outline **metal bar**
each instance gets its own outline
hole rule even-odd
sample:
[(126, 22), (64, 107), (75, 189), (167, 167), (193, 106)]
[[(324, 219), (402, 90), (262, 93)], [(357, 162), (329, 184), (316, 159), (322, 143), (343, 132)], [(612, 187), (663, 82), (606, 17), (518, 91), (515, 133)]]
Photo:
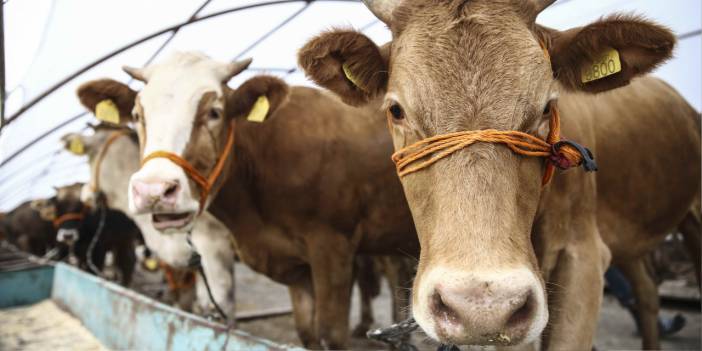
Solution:
[(261, 7), (281, 4), (303, 2), (307, 3), (320, 1), (329, 2), (358, 2), (358, 0), (278, 0), (242, 6), (241, 6), (220, 11), (201, 17), (196, 18), (176, 25), (171, 26), (141, 38), (125, 45), (101, 57), (68, 76), (55, 84), (23, 106), (20, 109), (7, 119), (3, 128), (16, 120), (21, 115), (56, 90), (77, 77), (114, 56), (123, 52), (131, 48), (161, 35), (189, 25), (198, 22), (234, 12)]
[(314, 0), (309, 0), (311, 1), (307, 1), (306, 5), (294, 13), (283, 21), (260, 37), (250, 45), (241, 52), (234, 57), (233, 62), (239, 59), (258, 45), (288, 23), (295, 18), (309, 7)]
[(5, 50), (4, 45), (5, 41), (4, 36), (4, 2), (0, 4), (0, 133), (5, 125), (5, 109), (6, 91)]
[[(150, 57), (145, 63), (144, 66), (146, 66), (152, 62), (173, 39), (177, 34), (182, 27), (178, 27), (172, 31), (170, 37), (165, 40), (162, 44)], [(193, 21), (196, 17), (212, 0), (206, 0), (188, 19), (186, 22)], [(130, 79), (130, 83), (131, 81), (134, 79)]]
[(693, 31), (679, 35), (678, 38), (679, 41), (682, 40), (690, 38), (702, 34), (702, 29), (698, 29)]
[(8, 163), (22, 153), (34, 145), (35, 143), (59, 130), (69, 124), (76, 121), (80, 118), (88, 114), (87, 111), (74, 116), (43, 133), (16, 151), (11, 155), (0, 163), (0, 168)]

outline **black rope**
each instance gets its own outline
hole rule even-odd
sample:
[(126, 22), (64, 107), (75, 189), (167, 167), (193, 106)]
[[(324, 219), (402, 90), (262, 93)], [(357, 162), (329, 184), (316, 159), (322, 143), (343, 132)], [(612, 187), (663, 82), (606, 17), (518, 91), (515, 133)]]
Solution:
[(100, 195), (98, 195), (98, 211), (100, 211), (100, 218), (98, 226), (90, 243), (87, 250), (87, 257), (86, 259), (88, 267), (94, 274), (100, 277), (105, 278), (101, 270), (97, 268), (92, 259), (92, 254), (99, 239), (102, 233), (104, 227), (106, 216), (107, 209), (103, 199), (100, 199)]
[(410, 336), (412, 332), (419, 328), (419, 327), (414, 318), (411, 317), (401, 322), (395, 323), (388, 327), (369, 330), (366, 334), (367, 338), (385, 343), (389, 345), (394, 349), (401, 351), (417, 351), (416, 347), (410, 343)]
[(216, 310), (224, 320), (227, 326), (225, 337), (225, 341), (221, 350), (226, 350), (230, 337), (231, 330), (234, 329), (236, 321), (236, 316), (227, 317), (227, 315), (219, 305), (214, 298), (211, 290), (207, 276), (205, 273), (204, 268), (201, 262), (201, 255), (197, 251), (191, 240), (191, 234), (189, 231), (186, 237), (186, 241), (192, 250), (192, 254), (189, 260), (189, 267), (197, 267), (198, 271), (202, 278), (210, 301), (214, 306)]

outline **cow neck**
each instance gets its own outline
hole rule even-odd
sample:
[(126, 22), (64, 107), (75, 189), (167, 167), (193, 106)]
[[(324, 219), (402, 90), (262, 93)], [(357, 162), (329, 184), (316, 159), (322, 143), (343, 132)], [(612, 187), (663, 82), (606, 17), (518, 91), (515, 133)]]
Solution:
[(102, 146), (95, 157), (95, 161), (91, 178), (90, 187), (93, 193), (97, 193), (100, 189), (100, 176), (101, 166), (108, 151), (113, 143), (118, 139), (123, 136), (127, 136), (130, 132), (130, 130), (124, 129), (120, 129), (109, 133), (104, 144)]
[(260, 138), (253, 138), (248, 136), (256, 133), (263, 125), (252, 126), (252, 123), (242, 121), (237, 124), (236, 135), (231, 157), (232, 161), (221, 176), (221, 185), (207, 210), (229, 226), (233, 233), (242, 234), (232, 228), (234, 224), (238, 227), (241, 222), (260, 222), (260, 212), (253, 195), (258, 191), (255, 178), (257, 174), (255, 160), (251, 148), (263, 147)]

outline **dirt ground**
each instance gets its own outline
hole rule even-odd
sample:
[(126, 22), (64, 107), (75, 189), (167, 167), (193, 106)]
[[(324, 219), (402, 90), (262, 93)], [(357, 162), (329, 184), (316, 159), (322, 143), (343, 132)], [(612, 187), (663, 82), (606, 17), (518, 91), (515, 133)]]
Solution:
[[(601, 313), (595, 345), (598, 350), (635, 350), (641, 348), (641, 341), (631, 316), (617, 302), (613, 297), (606, 295)], [(256, 274), (243, 265), (237, 265), (237, 305), (242, 312), (251, 308), (273, 308), (290, 306), (287, 290), (284, 286), (275, 283), (263, 276)], [(270, 318), (243, 322), (239, 322), (239, 328), (251, 333), (283, 344), (300, 345), (295, 332), (293, 320), (291, 314)], [(678, 312), (683, 314), (687, 320), (687, 325), (679, 333), (662, 341), (662, 348), (668, 350), (701, 350), (701, 339), (702, 317), (699, 311), (662, 309), (661, 314), (669, 317)], [(390, 294), (387, 284), (383, 283), (381, 296), (372, 302), (377, 326), (385, 326), (391, 323)], [(383, 349), (385, 345), (358, 338), (352, 338), (349, 347), (353, 349)], [(358, 323), (360, 313), (358, 288), (354, 288), (351, 322), (352, 327)], [(423, 334), (417, 332), (413, 339), (416, 346), (422, 350), (436, 350), (436, 345), (427, 341)]]

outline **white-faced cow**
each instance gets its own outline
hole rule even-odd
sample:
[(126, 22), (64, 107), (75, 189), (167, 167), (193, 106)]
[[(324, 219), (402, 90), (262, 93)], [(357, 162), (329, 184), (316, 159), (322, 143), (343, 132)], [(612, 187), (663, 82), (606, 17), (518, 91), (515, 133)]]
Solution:
[[(127, 192), (130, 176), (139, 169), (139, 149), (136, 133), (124, 127), (111, 126), (103, 123), (95, 127), (93, 135), (67, 134), (62, 138), (67, 149), (78, 143), (80, 151), (88, 156), (91, 170), (91, 181), (83, 187), (81, 198), (88, 203), (94, 203), (94, 195), (98, 192), (104, 192), (108, 207), (122, 211), (129, 214)], [(233, 273), (235, 254), (230, 231), (209, 213), (205, 213), (194, 222), (191, 232), (192, 245), (201, 255), (201, 263), (211, 289), (213, 298), (226, 314), (231, 318), (234, 314), (234, 278)], [(164, 270), (171, 290), (175, 287), (195, 289), (192, 284), (170, 284), (170, 275), (175, 277), (189, 273), (171, 271), (189, 270), (188, 266), (193, 255), (193, 249), (186, 239), (186, 231), (165, 234), (156, 229), (150, 215), (130, 215), (140, 228), (147, 246), (164, 262), (169, 266)], [(214, 313), (215, 311), (205, 290), (200, 289), (197, 295), (198, 306), (206, 313)], [(90, 104), (97, 96), (84, 95), (80, 88), (78, 92), (82, 102), (93, 109), (97, 102)], [(194, 292), (171, 291), (173, 295), (195, 296)], [(189, 303), (180, 303), (187, 310)], [(175, 299), (191, 302), (191, 299)], [(203, 283), (198, 278), (198, 287)]]
[[(561, 32), (537, 25), (534, 18), (554, 0), (366, 1), (367, 6), (392, 30), (393, 41), (381, 48), (358, 32), (334, 29), (310, 41), (300, 52), (299, 61), (310, 77), (354, 106), (382, 102), (396, 151), (394, 158), (415, 222), (422, 250), (413, 292), (412, 313), (423, 330), (434, 339), (451, 344), (535, 345), (540, 337), (542, 349), (591, 349), (601, 298), (604, 271), (610, 258), (633, 278), (640, 309), (648, 316), (643, 324), (646, 348), (657, 347), (655, 289), (643, 269), (642, 258), (682, 221), (700, 190), (700, 145), (699, 116), (674, 89), (654, 78), (632, 78), (647, 73), (671, 56), (676, 37), (667, 29), (636, 16), (610, 16), (583, 27)], [(555, 166), (566, 168), (584, 161), (584, 167), (595, 168), (584, 145), (597, 156), (598, 173), (553, 171)]]
[(151, 213), (164, 231), (187, 231), (206, 208), (232, 230), (241, 259), (255, 270), (289, 287), (298, 333), (305, 346), (343, 348), (349, 335), (348, 320), (354, 258), (357, 253), (374, 254), (415, 255), (419, 247), (409, 211), (390, 158), (392, 143), (376, 110), (350, 108), (330, 94), (306, 87), (288, 87), (282, 80), (265, 76), (252, 78), (234, 91), (225, 85), (229, 79), (247, 67), (251, 60), (229, 64), (217, 62), (199, 53), (177, 53), (163, 62), (141, 69), (126, 69), (132, 76), (146, 83), (139, 93), (116, 81), (103, 80), (86, 83), (80, 90), (83, 103), (92, 109), (99, 100), (110, 99), (118, 106), (122, 120), (135, 122), (139, 136), (142, 160), (141, 169), (132, 175), (129, 188), (130, 206), (136, 213)]

